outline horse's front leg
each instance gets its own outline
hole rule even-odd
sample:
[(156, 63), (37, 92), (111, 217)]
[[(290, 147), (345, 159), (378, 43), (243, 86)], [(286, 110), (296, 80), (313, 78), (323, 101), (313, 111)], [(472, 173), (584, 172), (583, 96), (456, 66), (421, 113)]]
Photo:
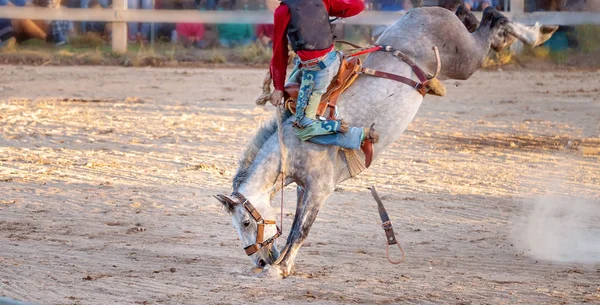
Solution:
[[(299, 215), (301, 212), (304, 193), (304, 187), (303, 187), (299, 185), (297, 187), (297, 200), (296, 211), (295, 215)], [(280, 252), (280, 257), (286, 256), (285, 255), (289, 249), (290, 244), (286, 242), (285, 246), (284, 247)], [(295, 218), (294, 221), (296, 221)]]
[(307, 185), (305, 188), (304, 193), (298, 206), (294, 221), (283, 252), (279, 259), (273, 267), (277, 269), (280, 274), (284, 277), (291, 275), (294, 271), (294, 261), (299, 249), (306, 238), (326, 198), (333, 193), (334, 187), (332, 182), (330, 186), (326, 181), (325, 184), (320, 184), (315, 186)]

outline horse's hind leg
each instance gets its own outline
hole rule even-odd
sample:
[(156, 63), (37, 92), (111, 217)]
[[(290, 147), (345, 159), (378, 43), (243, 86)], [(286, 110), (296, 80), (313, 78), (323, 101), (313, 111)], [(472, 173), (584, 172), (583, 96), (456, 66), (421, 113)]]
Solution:
[(316, 218), (319, 211), (327, 197), (333, 193), (334, 187), (333, 181), (332, 183), (320, 181), (318, 185), (307, 185), (297, 210), (290, 234), (288, 237), (287, 242), (282, 254), (275, 267), (278, 268), (281, 275), (286, 277), (293, 273), (294, 269), (294, 261), (299, 249), (306, 238), (312, 225)]
[(478, 26), (479, 26), (479, 22), (472, 12), (463, 5), (460, 5), (457, 9), (455, 14), (461, 21), (465, 26), (470, 33), (472, 33), (476, 31)]

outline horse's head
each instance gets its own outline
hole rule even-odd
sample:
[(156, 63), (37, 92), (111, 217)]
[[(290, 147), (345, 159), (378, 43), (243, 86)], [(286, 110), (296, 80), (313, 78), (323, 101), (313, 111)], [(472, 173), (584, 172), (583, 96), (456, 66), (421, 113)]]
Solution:
[(558, 26), (544, 25), (537, 23), (533, 26), (527, 26), (517, 22), (511, 21), (491, 6), (484, 10), (482, 19), (479, 27), (489, 28), (491, 31), (491, 48), (498, 52), (513, 44), (516, 39), (517, 39), (530, 46), (534, 47), (539, 45), (550, 39), (552, 35), (558, 28)]
[[(272, 264), (279, 258), (279, 252), (276, 247), (275, 240), (281, 233), (275, 223), (274, 213), (270, 207), (269, 198), (262, 200), (257, 199), (252, 203), (240, 193), (234, 192), (231, 196), (219, 195), (214, 197), (221, 202), (226, 210), (232, 217), (232, 225), (236, 230), (245, 250), (247, 255), (250, 256), (256, 266), (262, 268), (268, 264)], [(260, 213), (256, 207), (262, 208)]]

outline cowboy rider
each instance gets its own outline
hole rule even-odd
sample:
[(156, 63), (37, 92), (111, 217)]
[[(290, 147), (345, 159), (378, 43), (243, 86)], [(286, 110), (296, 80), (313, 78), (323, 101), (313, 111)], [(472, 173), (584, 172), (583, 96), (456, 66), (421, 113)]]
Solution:
[(359, 14), (364, 8), (364, 0), (283, 0), (274, 12), (274, 20), (275, 32), (273, 42), (273, 55), (270, 66), (270, 71), (275, 89), (271, 95), (270, 100), (274, 106), (279, 106), (283, 99), (283, 94), (288, 58), (288, 41), (297, 55), (296, 64), (288, 80), (289, 83), (300, 83), (296, 107), (295, 121), (294, 125), (297, 134), (301, 140), (326, 145), (336, 145), (344, 148), (353, 149), (361, 148), (365, 154), (365, 166), (369, 167), (373, 154), (373, 145), (378, 142), (379, 136), (373, 128), (350, 127), (341, 120), (324, 120), (317, 118), (316, 111), (321, 98), (338, 72), (341, 61), (339, 53), (335, 50), (332, 30), (328, 17), (349, 17)]

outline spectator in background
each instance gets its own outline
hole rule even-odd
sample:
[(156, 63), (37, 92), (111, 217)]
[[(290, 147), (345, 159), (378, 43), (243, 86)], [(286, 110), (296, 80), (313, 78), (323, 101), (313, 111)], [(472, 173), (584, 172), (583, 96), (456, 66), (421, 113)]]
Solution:
[[(17, 40), (16, 37), (17, 33), (15, 31), (13, 27), (12, 21), (7, 19), (0, 19), (0, 50), (12, 50), (16, 45)], [(19, 6), (24, 6), (27, 0), (0, 0), (0, 6), (10, 6), (14, 5)]]
[(399, 11), (404, 9), (403, 0), (377, 0), (375, 3), (379, 10), (384, 11)]
[(470, 10), (475, 11), (482, 11), (489, 6), (492, 6), (498, 10), (502, 10), (504, 5), (504, 1), (498, 0), (465, 0), (465, 5), (468, 1), (471, 5), (466, 7), (470, 9)]
[[(271, 47), (274, 35), (274, 24), (258, 24), (256, 30), (257, 40), (264, 45)], [(277, 0), (265, 0), (267, 10), (273, 13), (278, 6), (281, 3)]]
[[(91, 8), (100, 6), (100, 7), (104, 8), (108, 8), (110, 4), (109, 5), (109, 0), (81, 0), (80, 5), (81, 8)], [(94, 31), (96, 31), (99, 26), (103, 26), (101, 27), (104, 28), (104, 25), (100, 23), (95, 23), (94, 25), (90, 25), (90, 23), (85, 21), (81, 21), (81, 27), (82, 33), (84, 33), (89, 30)], [(88, 29), (91, 28), (93, 29)]]
[(219, 0), (194, 0), (195, 3), (197, 8), (201, 10), (205, 9), (206, 10), (216, 10), (219, 2)]
[[(48, 22), (44, 21), (22, 20), (14, 20), (10, 21), (14, 37), (16, 42), (20, 42), (31, 39), (41, 39), (53, 43), (57, 46), (62, 45), (67, 43), (68, 36), (73, 27), (72, 22), (61, 20), (56, 20)], [(61, 7), (61, 1), (37, 0), (33, 0), (33, 5), (47, 7)], [(22, 6), (26, 5), (27, 0), (0, 0), (0, 6), (9, 5), (15, 5)], [(6, 27), (7, 22), (3, 20), (4, 27)]]
[[(244, 46), (252, 44), (254, 36), (252, 25), (248, 24), (218, 24), (217, 29), (219, 37), (219, 41), (221, 46), (227, 48), (232, 48), (238, 46)], [(231, 2), (220, 0), (219, 3), (219, 10), (224, 10), (227, 8), (231, 7)]]
[[(73, 33), (74, 27), (72, 21), (64, 20), (53, 20), (49, 22), (49, 27), (47, 32), (48, 36), (46, 40), (52, 43), (56, 46), (59, 46), (67, 44), (68, 37), (70, 33)], [(58, 8), (66, 6), (68, 0), (33, 0), (34, 5), (45, 6), (47, 7)]]
[(483, 0), (480, 2), (480, 6), (479, 10), (482, 11), (483, 11), (488, 7), (492, 5), (491, 0)]
[(206, 9), (209, 10), (216, 10), (218, 5), (218, 0), (206, 0), (205, 5)]
[(12, 27), (11, 21), (6, 19), (0, 19), (0, 50), (3, 50), (12, 49), (15, 47), (16, 43), (15, 33)]
[(176, 26), (177, 40), (182, 43), (187, 47), (192, 46), (199, 48), (204, 48), (207, 44), (204, 38), (205, 33), (205, 29), (203, 24), (195, 23), (177, 23)]
[[(134, 40), (148, 41), (150, 36), (150, 23), (142, 23), (140, 28), (140, 24), (136, 22), (128, 22), (128, 31), (129, 39), (133, 41)], [(152, 0), (128, 0), (128, 9), (153, 9)]]
[(473, 10), (474, 8), (474, 0), (464, 0), (463, 4), (464, 4), (465, 7), (469, 10)]
[(274, 25), (272, 24), (258, 24), (256, 29), (256, 33), (257, 41), (258, 41), (265, 46), (270, 46), (271, 48), (274, 35)]
[[(81, 24), (83, 33), (89, 32), (96, 33), (102, 36), (109, 36), (108, 23), (105, 22), (94, 21), (90, 22), (82, 22)], [(92, 9), (102, 9), (111, 7), (108, 0), (81, 0), (86, 2), (87, 8)], [(83, 8), (83, 3), (82, 6)]]
[[(177, 43), (176, 30), (176, 23), (154, 23), (154, 30), (156, 35), (156, 39), (159, 41)], [(154, 9), (159, 10), (179, 10), (183, 9), (183, 3), (179, 0), (154, 0)], [(188, 0), (184, 3), (186, 3), (190, 9), (194, 7), (194, 0)]]
[[(39, 21), (34, 22), (46, 33), (46, 41), (52, 43), (56, 46), (63, 45), (67, 43), (68, 37), (73, 31), (74, 27), (73, 22), (66, 20), (54, 20), (49, 22)], [(37, 6), (55, 8), (66, 7), (67, 3), (67, 0), (32, 0), (33, 5)], [(33, 37), (27, 37), (28, 39)]]

